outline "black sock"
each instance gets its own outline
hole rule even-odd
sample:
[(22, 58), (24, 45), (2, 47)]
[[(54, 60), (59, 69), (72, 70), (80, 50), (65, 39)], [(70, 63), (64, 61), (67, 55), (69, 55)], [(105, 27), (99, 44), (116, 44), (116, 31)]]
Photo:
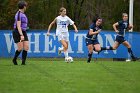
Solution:
[(101, 50), (114, 50), (113, 47), (101, 47)]
[(132, 48), (128, 48), (128, 51), (131, 57), (134, 58), (135, 58), (133, 53), (131, 49)]
[(15, 61), (19, 55), (21, 52), (21, 51), (16, 50), (14, 58)]
[(22, 64), (25, 64), (26, 59), (27, 55), (27, 51), (23, 50), (22, 55)]
[(107, 50), (107, 48), (105, 47), (101, 47), (101, 52), (103, 50)]
[(91, 59), (92, 55), (92, 53), (89, 53), (88, 56), (89, 59)]
[(109, 50), (114, 50), (113, 47), (110, 47)]

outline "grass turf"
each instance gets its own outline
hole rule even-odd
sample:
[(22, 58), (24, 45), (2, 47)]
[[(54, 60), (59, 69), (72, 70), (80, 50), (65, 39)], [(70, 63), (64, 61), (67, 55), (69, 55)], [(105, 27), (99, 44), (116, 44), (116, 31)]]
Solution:
[(0, 58), (0, 93), (140, 93), (140, 62), (113, 62), (109, 61), (109, 62), (104, 61), (99, 61), (95, 63), (93, 62), (89, 64), (88, 65), (85, 61), (79, 60), (81, 61), (76, 61), (73, 63), (64, 63), (62, 60), (58, 61), (57, 60), (53, 61), (45, 59), (44, 60), (36, 59), (28, 59), (28, 62), (26, 66), (20, 66), (21, 62), (18, 66), (14, 66), (11, 62), (11, 59), (6, 59)]

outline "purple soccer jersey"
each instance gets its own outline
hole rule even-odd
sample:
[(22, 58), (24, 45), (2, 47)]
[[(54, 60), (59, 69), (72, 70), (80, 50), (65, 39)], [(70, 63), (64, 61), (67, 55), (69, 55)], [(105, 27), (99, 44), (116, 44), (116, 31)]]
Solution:
[(17, 29), (17, 21), (21, 21), (21, 27), (22, 31), (26, 31), (28, 22), (28, 19), (25, 14), (20, 11), (18, 11), (15, 16), (14, 29)]

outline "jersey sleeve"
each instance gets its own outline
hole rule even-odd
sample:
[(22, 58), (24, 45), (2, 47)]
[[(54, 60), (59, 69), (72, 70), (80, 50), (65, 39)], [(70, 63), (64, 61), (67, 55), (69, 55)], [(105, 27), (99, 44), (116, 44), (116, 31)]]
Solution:
[(70, 25), (73, 25), (74, 24), (74, 20), (73, 22), (68, 16), (68, 21)]
[(89, 29), (93, 29), (92, 30), (94, 29), (94, 25), (92, 25), (94, 24), (90, 25)]
[(21, 15), (20, 10), (17, 15), (17, 21), (21, 21)]
[(121, 25), (122, 23), (122, 21), (118, 21), (118, 25)]

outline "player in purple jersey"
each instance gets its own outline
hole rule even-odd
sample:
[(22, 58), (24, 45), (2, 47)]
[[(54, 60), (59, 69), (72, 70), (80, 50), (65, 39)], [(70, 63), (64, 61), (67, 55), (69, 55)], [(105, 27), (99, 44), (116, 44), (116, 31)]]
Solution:
[(15, 53), (14, 57), (12, 61), (13, 61), (14, 65), (18, 65), (17, 62), (17, 58), (21, 52), (22, 50), (22, 65), (25, 65), (26, 58), (27, 56), (27, 52), (29, 48), (29, 44), (28, 37), (26, 31), (28, 27), (27, 28), (28, 20), (28, 19), (24, 12), (26, 11), (26, 9), (27, 3), (24, 1), (19, 1), (18, 6), (19, 10), (17, 12), (15, 16), (14, 28), (13, 33), (13, 37), (14, 41), (17, 45), (17, 49)]

